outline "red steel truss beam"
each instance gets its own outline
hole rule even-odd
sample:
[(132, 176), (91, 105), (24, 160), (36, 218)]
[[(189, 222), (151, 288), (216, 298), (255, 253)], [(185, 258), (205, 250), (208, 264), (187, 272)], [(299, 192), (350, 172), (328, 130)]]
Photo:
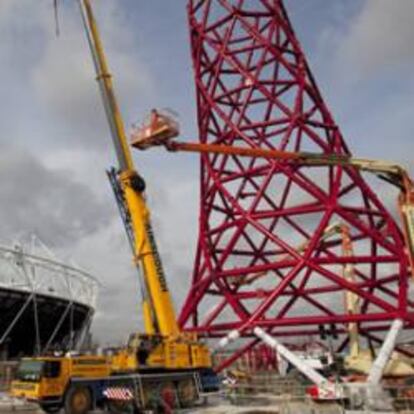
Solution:
[[(404, 319), (407, 329), (414, 326), (413, 301), (408, 298), (409, 263), (403, 234), (392, 216), (355, 166), (348, 165), (352, 155), (318, 88), (281, 0), (189, 0), (188, 10), (198, 113), (199, 143), (181, 144), (175, 149), (200, 150), (200, 200), (198, 244), (191, 285), (181, 310), (179, 322), (183, 328), (215, 339), (237, 328), (242, 334), (240, 346), (223, 366), (249, 351), (258, 341), (251, 342), (252, 328), (260, 325), (273, 335), (301, 336), (318, 331), (318, 325), (335, 323), (345, 345), (349, 322), (357, 322), (361, 335), (369, 338), (375, 332), (387, 329), (391, 320), (397, 317)], [(342, 257), (340, 237), (324, 240), (326, 229), (335, 224), (347, 225), (354, 253), (352, 257)], [(300, 157), (286, 159), (286, 153), (322, 154), (336, 163), (310, 162)], [(352, 292), (359, 301), (357, 314), (349, 315), (344, 304), (346, 292)], [(343, 272), (346, 265), (353, 265), (356, 280), (345, 280)]]

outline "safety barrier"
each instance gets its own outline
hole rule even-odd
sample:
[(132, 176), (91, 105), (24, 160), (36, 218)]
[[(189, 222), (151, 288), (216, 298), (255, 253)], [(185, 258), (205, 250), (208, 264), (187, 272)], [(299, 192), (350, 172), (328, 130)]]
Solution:
[(14, 378), (18, 363), (13, 361), (12, 362), (4, 361), (5, 362), (0, 362), (0, 392), (4, 392), (8, 390), (13, 379)]
[(259, 406), (272, 408), (281, 414), (331, 414), (357, 412), (363, 414), (383, 412), (396, 413), (414, 413), (414, 385), (386, 385), (382, 387), (371, 387), (363, 383), (337, 384), (343, 387), (344, 399), (335, 401), (315, 401), (307, 392), (311, 384), (306, 384), (295, 378), (263, 375), (259, 375), (233, 383), (227, 383), (222, 392), (222, 400), (234, 406), (255, 407)]

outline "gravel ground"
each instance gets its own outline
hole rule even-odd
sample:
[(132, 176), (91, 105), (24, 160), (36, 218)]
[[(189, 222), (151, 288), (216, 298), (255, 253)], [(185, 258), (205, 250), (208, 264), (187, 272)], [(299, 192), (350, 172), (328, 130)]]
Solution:
[[(343, 414), (344, 412), (337, 404), (316, 404), (311, 402), (297, 401), (290, 401), (288, 404), (270, 396), (267, 397), (263, 396), (258, 400), (253, 400), (240, 405), (231, 404), (220, 397), (210, 398), (207, 404), (200, 405), (199, 407), (186, 410), (180, 410), (174, 412), (177, 414), (272, 414)], [(6, 413), (43, 414), (41, 410), (37, 409), (35, 405), (22, 404), (21, 402), (13, 403), (7, 398), (0, 395), (0, 414)], [(370, 414), (366, 411), (361, 412), (351, 411), (345, 411), (350, 414)], [(101, 411), (94, 411), (89, 414), (105, 414)], [(379, 411), (371, 414), (381, 414)], [(385, 413), (390, 414), (390, 412)]]

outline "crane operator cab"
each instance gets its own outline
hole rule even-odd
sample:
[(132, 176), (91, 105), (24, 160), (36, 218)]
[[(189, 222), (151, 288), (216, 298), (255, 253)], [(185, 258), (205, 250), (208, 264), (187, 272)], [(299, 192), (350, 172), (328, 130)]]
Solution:
[(59, 411), (66, 403), (72, 404), (74, 398), (77, 398), (72, 384), (72, 379), (85, 379), (92, 380), (98, 378), (102, 378), (109, 377), (111, 373), (110, 359), (104, 356), (92, 355), (73, 355), (69, 353), (61, 356), (48, 356), (28, 358), (24, 358), (20, 361), (15, 378), (11, 385), (10, 391), (10, 395), (15, 398), (21, 398), (33, 402), (38, 403), (43, 410), (48, 413), (54, 413)]
[(131, 133), (131, 145), (137, 149), (144, 150), (152, 146), (165, 145), (167, 141), (178, 136), (179, 134), (179, 125), (177, 121), (177, 115), (170, 110), (164, 110), (162, 111), (154, 109), (153, 108), (141, 126), (133, 126)]
[(126, 347), (119, 350), (114, 355), (112, 359), (112, 367), (113, 371), (122, 373), (135, 372), (142, 370), (158, 368), (162, 366), (164, 362), (164, 349), (163, 342), (165, 339), (160, 335), (154, 334), (132, 333), (129, 338)]
[(162, 335), (150, 335), (138, 333), (132, 333), (129, 338), (128, 344), (127, 346), (131, 352), (135, 353), (137, 361), (139, 366), (149, 366), (149, 359), (150, 355), (154, 349), (158, 345), (162, 342)]

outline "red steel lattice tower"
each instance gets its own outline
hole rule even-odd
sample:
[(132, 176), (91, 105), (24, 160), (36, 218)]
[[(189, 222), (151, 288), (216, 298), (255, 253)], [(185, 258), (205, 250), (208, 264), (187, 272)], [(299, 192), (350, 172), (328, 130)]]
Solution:
[[(320, 324), (335, 324), (339, 332), (346, 333), (350, 323), (356, 323), (362, 336), (375, 340), (379, 331), (387, 329), (394, 317), (402, 317), (409, 326), (413, 320), (413, 302), (408, 299), (408, 260), (405, 253), (403, 236), (397, 224), (359, 172), (351, 167), (333, 166), (312, 167), (278, 161), (221, 154), (202, 154), (201, 159), (201, 193), (199, 238), (192, 284), (180, 314), (180, 323), (184, 328), (218, 338), (237, 328), (246, 338), (228, 363), (253, 347), (258, 341), (252, 338), (252, 327), (259, 326), (278, 337), (318, 334)], [(190, 0), (188, 8), (197, 95), (199, 138), (202, 143), (331, 154), (351, 154), (319, 91), (281, 0)], [(352, 245), (352, 255), (344, 254), (341, 228), (346, 228)], [(350, 310), (345, 304), (347, 296), (353, 301), (356, 311)], [(341, 346), (347, 346), (345, 335)]]

